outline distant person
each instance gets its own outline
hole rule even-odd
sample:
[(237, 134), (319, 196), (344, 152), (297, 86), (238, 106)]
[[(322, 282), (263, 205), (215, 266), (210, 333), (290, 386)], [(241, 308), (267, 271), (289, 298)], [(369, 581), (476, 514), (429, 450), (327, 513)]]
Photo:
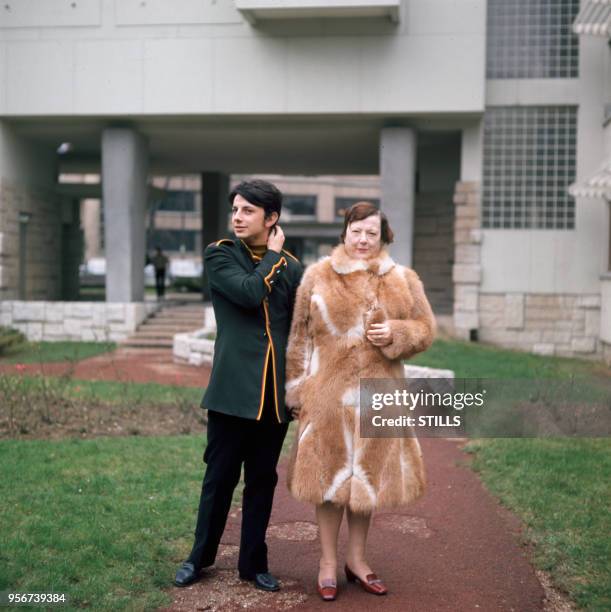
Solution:
[(169, 261), (168, 257), (163, 252), (161, 248), (158, 245), (155, 249), (155, 253), (149, 262), (154, 266), (155, 274), (155, 279), (157, 298), (158, 300), (163, 298), (165, 293), (165, 285), (166, 271)]

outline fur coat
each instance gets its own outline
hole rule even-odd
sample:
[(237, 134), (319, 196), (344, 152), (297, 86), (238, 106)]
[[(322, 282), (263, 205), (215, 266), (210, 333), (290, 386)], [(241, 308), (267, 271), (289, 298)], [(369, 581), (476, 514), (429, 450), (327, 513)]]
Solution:
[[(435, 320), (419, 278), (413, 270), (396, 264), (384, 249), (374, 258), (367, 260), (351, 259), (342, 245), (338, 245), (331, 254), (307, 268), (298, 291), (287, 350), (286, 405), (300, 408), (299, 423), (288, 470), (288, 488), (296, 499), (317, 504), (327, 501), (346, 506), (356, 512), (367, 513), (376, 508), (397, 506), (411, 502), (423, 494), (426, 481), (421, 451), (417, 438), (361, 438), (359, 431), (359, 378), (403, 378), (402, 360), (429, 348), (435, 334)], [(369, 323), (389, 322), (392, 335), (391, 344), (377, 348), (364, 335)]]

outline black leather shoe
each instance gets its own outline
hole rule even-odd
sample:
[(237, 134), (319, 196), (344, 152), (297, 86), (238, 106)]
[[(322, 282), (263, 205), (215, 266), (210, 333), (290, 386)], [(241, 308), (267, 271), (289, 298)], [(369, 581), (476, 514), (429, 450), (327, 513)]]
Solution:
[(196, 570), (196, 569), (193, 563), (186, 561), (181, 565), (176, 574), (174, 582), (175, 585), (181, 587), (187, 586), (192, 583), (196, 581), (200, 576), (200, 570)]
[(269, 591), (276, 591), (280, 590), (280, 586), (278, 581), (272, 574), (268, 573), (257, 573), (254, 579), (255, 587), (262, 590)]

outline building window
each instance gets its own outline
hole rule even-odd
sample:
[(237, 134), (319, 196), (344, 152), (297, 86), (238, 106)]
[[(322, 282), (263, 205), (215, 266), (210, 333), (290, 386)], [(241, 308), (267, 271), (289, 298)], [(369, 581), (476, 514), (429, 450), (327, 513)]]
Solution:
[(345, 212), (353, 205), (358, 202), (368, 202), (372, 204), (378, 208), (380, 207), (379, 199), (375, 198), (361, 197), (357, 198), (351, 197), (335, 197), (335, 216), (337, 220), (343, 220)]
[(566, 189), (575, 180), (576, 168), (576, 107), (494, 107), (486, 110), (484, 126), (484, 161), (482, 213), (483, 228), (573, 229), (575, 224), (575, 202)]
[(149, 251), (158, 246), (164, 251), (175, 252), (194, 252), (196, 245), (196, 236), (198, 232), (193, 230), (183, 230), (155, 229), (149, 233), (149, 242), (147, 246)]
[(282, 215), (285, 221), (308, 220), (315, 220), (317, 209), (317, 197), (314, 195), (283, 195), (282, 211)]
[(196, 211), (195, 204), (195, 192), (191, 191), (177, 190), (167, 190), (159, 202), (157, 210), (162, 211), (172, 211), (181, 212), (185, 211), (192, 212)]
[(537, 78), (578, 78), (578, 36), (572, 33), (572, 24), (579, 10), (579, 0), (489, 0), (487, 15), (487, 79)]

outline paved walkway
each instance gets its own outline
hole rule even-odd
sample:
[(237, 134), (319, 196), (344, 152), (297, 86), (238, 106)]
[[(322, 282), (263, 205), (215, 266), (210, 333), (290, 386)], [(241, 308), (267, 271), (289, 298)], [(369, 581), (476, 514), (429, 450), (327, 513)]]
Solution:
[[(270, 570), (280, 578), (284, 588), (277, 594), (258, 593), (249, 583), (238, 580), (236, 569), (240, 519), (239, 509), (232, 513), (228, 522), (216, 568), (211, 570), (198, 582), (188, 587), (169, 589), (175, 603), (167, 610), (263, 610), (276, 609), (354, 611), (375, 609), (392, 611), (453, 612), (470, 610), (522, 612), (559, 609), (546, 600), (544, 589), (528, 560), (528, 551), (519, 544), (520, 525), (516, 518), (502, 508), (482, 486), (476, 474), (464, 464), (469, 460), (457, 440), (423, 439), (422, 444), (429, 481), (427, 494), (415, 504), (402, 510), (381, 511), (375, 515), (369, 539), (369, 561), (376, 572), (383, 577), (389, 589), (387, 597), (377, 597), (366, 593), (339, 575), (339, 598), (333, 603), (322, 602), (315, 590), (319, 554), (313, 508), (293, 500), (285, 486), (285, 463), (280, 464), (280, 476), (268, 538), (270, 553)], [(340, 537), (340, 561), (345, 553), (346, 529), (343, 525)]]
[(165, 384), (200, 387), (204, 387), (208, 384), (210, 372), (208, 367), (196, 367), (173, 363), (172, 351), (168, 349), (139, 349), (119, 347), (114, 351), (72, 363), (68, 362), (21, 364), (0, 364), (0, 372), (19, 372), (30, 375), (35, 374), (58, 376), (71, 373), (73, 378), (88, 380), (114, 380), (124, 382), (136, 382), (140, 383), (153, 382)]

